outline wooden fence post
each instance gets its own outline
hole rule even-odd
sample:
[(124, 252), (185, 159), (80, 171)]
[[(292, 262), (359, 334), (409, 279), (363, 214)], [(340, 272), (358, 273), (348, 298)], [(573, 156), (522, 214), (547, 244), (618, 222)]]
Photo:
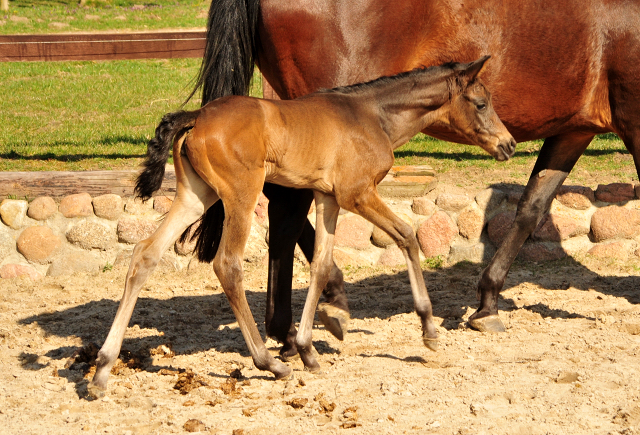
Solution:
[(8, 0), (0, 0), (0, 10), (4, 11), (8, 11), (9, 9), (9, 5)]

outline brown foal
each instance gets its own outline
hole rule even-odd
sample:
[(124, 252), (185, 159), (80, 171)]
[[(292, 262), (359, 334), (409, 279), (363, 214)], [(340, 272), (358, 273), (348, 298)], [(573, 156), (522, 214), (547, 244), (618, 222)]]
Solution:
[(329, 277), (332, 266), (333, 238), (340, 207), (361, 215), (388, 233), (404, 253), (416, 310), (421, 319), (424, 344), (435, 351), (437, 345), (437, 332), (433, 322), (431, 305), (419, 263), (419, 248), (413, 229), (392, 213), (378, 195), (377, 185), (393, 165), (393, 150), (405, 143), (416, 133), (430, 126), (446, 127), (481, 147), (499, 160), (507, 160), (515, 151), (515, 142), (493, 110), (489, 93), (477, 77), (488, 56), (468, 64), (453, 63), (382, 78), (363, 84), (319, 92), (292, 101), (274, 101), (238, 96), (220, 98), (193, 112), (178, 112), (166, 115), (156, 130), (156, 136), (150, 143), (145, 168), (138, 179), (137, 193), (147, 199), (160, 185), (169, 151), (172, 145), (177, 182), (177, 196), (162, 224), (152, 236), (136, 245), (126, 279), (124, 294), (109, 334), (98, 355), (96, 373), (88, 389), (96, 397), (104, 395), (109, 372), (116, 359), (140, 289), (162, 255), (188, 227), (219, 199), (224, 203), (226, 214), (222, 237), (212, 266), (230, 302), (256, 367), (271, 372), (278, 378), (289, 376), (291, 369), (268, 353), (247, 303), (243, 286), (243, 255), (257, 201), (265, 181), (283, 186), (313, 189), (316, 203), (316, 238), (310, 285), (296, 341), (305, 368), (311, 371), (319, 370), (312, 342), (312, 324), (319, 296)]

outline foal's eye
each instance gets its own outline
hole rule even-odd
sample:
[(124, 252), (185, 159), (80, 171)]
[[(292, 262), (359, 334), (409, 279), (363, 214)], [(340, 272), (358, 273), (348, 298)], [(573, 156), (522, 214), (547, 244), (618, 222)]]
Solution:
[(486, 109), (487, 105), (484, 103), (480, 103), (476, 104), (476, 109), (479, 111), (484, 111)]

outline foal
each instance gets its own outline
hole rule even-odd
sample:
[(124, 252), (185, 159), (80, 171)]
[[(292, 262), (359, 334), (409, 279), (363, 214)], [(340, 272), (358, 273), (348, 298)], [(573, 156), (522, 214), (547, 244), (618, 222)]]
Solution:
[(381, 78), (368, 83), (319, 92), (291, 101), (274, 101), (238, 96), (220, 98), (193, 112), (178, 112), (165, 115), (149, 145), (147, 159), (136, 186), (137, 194), (145, 199), (160, 187), (168, 154), (172, 144), (177, 182), (176, 199), (158, 230), (149, 238), (136, 245), (126, 279), (124, 294), (107, 339), (98, 354), (96, 374), (89, 386), (90, 393), (96, 397), (104, 395), (109, 372), (116, 359), (140, 289), (162, 255), (188, 227), (219, 199), (224, 203), (226, 214), (222, 236), (213, 266), (233, 310), (257, 368), (270, 371), (279, 379), (289, 375), (292, 369), (272, 357), (265, 347), (246, 300), (243, 285), (243, 253), (250, 230), (253, 212), (265, 181), (291, 187), (313, 189), (316, 203), (316, 242), (309, 289), (296, 341), (305, 368), (312, 371), (319, 369), (311, 339), (313, 319), (319, 296), (328, 279), (332, 264), (333, 237), (340, 207), (361, 215), (388, 233), (405, 255), (416, 310), (421, 319), (424, 344), (435, 351), (437, 345), (437, 333), (432, 317), (432, 309), (420, 267), (418, 245), (413, 229), (392, 213), (378, 195), (377, 186), (394, 163), (393, 151), (427, 126), (448, 128), (485, 149), (498, 160), (506, 160), (514, 153), (515, 142), (493, 110), (489, 93), (476, 77), (488, 56), (468, 64), (452, 63)]

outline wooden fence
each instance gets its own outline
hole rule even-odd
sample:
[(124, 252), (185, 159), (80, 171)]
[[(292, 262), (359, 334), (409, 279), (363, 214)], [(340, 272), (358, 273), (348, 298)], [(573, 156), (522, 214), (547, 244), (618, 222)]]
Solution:
[(195, 58), (203, 56), (205, 43), (205, 30), (109, 33), (42, 34), (38, 35), (0, 35), (0, 61), (48, 61), (93, 60), (142, 59), (159, 58)]

